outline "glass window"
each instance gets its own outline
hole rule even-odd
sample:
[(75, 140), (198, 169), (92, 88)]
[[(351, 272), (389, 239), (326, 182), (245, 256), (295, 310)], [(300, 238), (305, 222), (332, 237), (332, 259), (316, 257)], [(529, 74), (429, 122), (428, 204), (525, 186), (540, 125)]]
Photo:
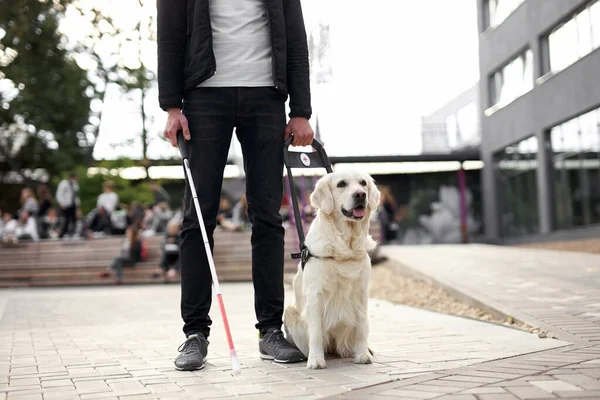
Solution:
[(556, 126), (550, 130), (550, 138), (552, 155), (555, 213), (555, 228), (562, 229), (600, 223), (600, 108)]
[(590, 6), (590, 18), (592, 33), (592, 42), (594, 48), (600, 48), (600, 0)]
[(495, 155), (495, 167), (499, 199), (500, 224), (501, 234), (506, 237), (525, 235), (539, 232), (538, 198), (537, 189), (538, 140), (534, 135), (508, 147)]
[(533, 54), (531, 50), (527, 50), (513, 60), (503, 68), (492, 75), (492, 84), (493, 88), (491, 102), (491, 106), (495, 106), (501, 108), (513, 101), (533, 88)]
[(461, 145), (473, 145), (479, 143), (479, 134), (478, 130), (479, 120), (477, 113), (477, 107), (475, 102), (472, 102), (460, 108), (457, 112), (457, 120)]
[(526, 0), (488, 0), (487, 6), (488, 10), (489, 22), (489, 27), (493, 28), (501, 24), (518, 6), (522, 4)]
[(448, 144), (451, 150), (457, 147), (459, 140), (458, 136), (458, 132), (457, 119), (455, 114), (452, 114), (446, 118), (446, 131), (448, 139)]
[(551, 72), (556, 73), (568, 67), (600, 46), (600, 0), (594, 2), (578, 13), (571, 19), (560, 26), (551, 33), (548, 37), (550, 68)]

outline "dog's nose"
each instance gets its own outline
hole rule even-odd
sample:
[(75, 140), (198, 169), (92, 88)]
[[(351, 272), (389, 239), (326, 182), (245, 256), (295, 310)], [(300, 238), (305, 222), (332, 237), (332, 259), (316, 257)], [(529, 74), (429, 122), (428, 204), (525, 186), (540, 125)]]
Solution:
[(365, 200), (366, 198), (366, 192), (364, 191), (358, 191), (353, 194), (353, 198), (356, 200)]

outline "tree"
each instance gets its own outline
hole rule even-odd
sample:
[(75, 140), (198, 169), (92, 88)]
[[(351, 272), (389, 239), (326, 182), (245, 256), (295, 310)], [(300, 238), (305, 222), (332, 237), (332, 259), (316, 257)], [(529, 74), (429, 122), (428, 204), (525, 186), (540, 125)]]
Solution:
[[(155, 80), (155, 73), (145, 64), (143, 51), (149, 44), (156, 41), (154, 16), (144, 12), (147, 8), (142, 0), (111, 0), (100, 3), (79, 0), (75, 0), (72, 5), (73, 11), (84, 21), (88, 21), (85, 37), (80, 42), (72, 44), (79, 55), (80, 64), (85, 65), (94, 84), (94, 115), (99, 122), (95, 127), (94, 135), (98, 137), (108, 86), (118, 86), (123, 94), (133, 101), (138, 102), (141, 121), (142, 158), (147, 161), (147, 151), (149, 143), (148, 126), (153, 121), (152, 116), (148, 116), (145, 109), (147, 94)], [(116, 8), (120, 11), (125, 6), (131, 7), (136, 11), (128, 15), (127, 21), (118, 22), (112, 16)], [(135, 138), (116, 143), (115, 146), (131, 146)]]
[(37, 178), (34, 171), (44, 169), (49, 176), (66, 170), (91, 158), (92, 147), (83, 129), (89, 124), (90, 99), (89, 92), (90, 84), (85, 71), (81, 69), (65, 48), (66, 39), (58, 31), (60, 19), (68, 0), (41, 1), (37, 0), (12, 0), (0, 2), (0, 95), (0, 180), (12, 173), (17, 180), (31, 180)]
[(318, 84), (331, 82), (332, 76), (332, 66), (330, 60), (331, 47), (330, 36), (330, 29), (329, 25), (319, 21), (319, 25), (314, 28), (308, 38), (309, 56), (309, 61), (311, 69), (311, 74), (314, 81)]

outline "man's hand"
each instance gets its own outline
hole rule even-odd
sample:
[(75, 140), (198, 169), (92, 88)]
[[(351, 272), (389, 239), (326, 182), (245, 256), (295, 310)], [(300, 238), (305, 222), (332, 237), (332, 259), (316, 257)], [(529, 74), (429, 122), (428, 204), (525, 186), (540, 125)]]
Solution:
[(307, 119), (302, 117), (295, 117), (291, 118), (285, 130), (285, 140), (286, 140), (293, 135), (292, 146), (307, 146), (311, 145), (314, 137), (314, 133)]
[(178, 147), (177, 138), (177, 130), (183, 130), (183, 135), (185, 140), (190, 140), (190, 133), (187, 119), (181, 112), (178, 108), (172, 108), (168, 110), (168, 117), (165, 128), (164, 133), (164, 137), (170, 140), (173, 147)]

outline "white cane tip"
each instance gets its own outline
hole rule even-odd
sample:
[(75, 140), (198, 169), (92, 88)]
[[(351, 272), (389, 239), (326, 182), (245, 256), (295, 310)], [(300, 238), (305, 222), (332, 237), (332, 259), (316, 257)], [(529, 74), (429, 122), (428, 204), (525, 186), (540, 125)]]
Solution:
[(241, 375), (241, 365), (237, 357), (238, 356), (232, 356), (231, 360), (232, 364), (232, 370), (231, 374), (234, 376), (238, 376)]

